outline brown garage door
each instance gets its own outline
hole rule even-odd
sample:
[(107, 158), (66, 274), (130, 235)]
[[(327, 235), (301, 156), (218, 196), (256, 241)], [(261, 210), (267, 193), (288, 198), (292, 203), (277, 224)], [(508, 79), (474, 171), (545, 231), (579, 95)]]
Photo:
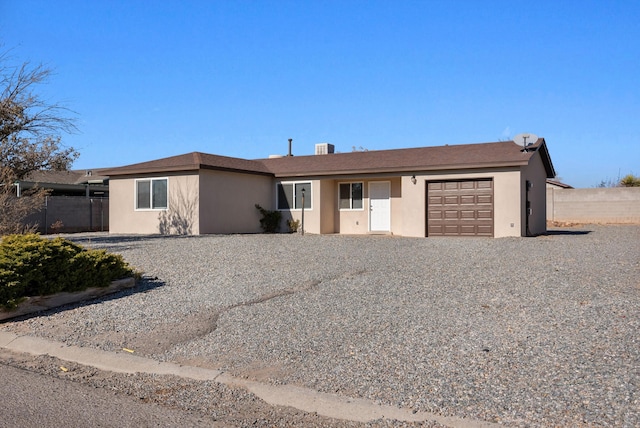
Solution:
[(427, 181), (427, 236), (493, 236), (493, 181), (489, 179), (476, 179), (478, 180), (450, 181)]

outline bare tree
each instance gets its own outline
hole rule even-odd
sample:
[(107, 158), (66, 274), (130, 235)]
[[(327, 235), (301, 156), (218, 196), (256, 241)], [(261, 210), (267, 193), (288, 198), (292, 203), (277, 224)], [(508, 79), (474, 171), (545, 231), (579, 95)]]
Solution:
[(61, 145), (61, 133), (76, 131), (72, 112), (60, 104), (48, 102), (40, 97), (35, 91), (37, 86), (44, 83), (50, 78), (52, 71), (42, 65), (32, 66), (27, 62), (17, 66), (9, 65), (8, 55), (0, 53), (0, 234), (23, 232), (28, 226), (23, 223), (27, 216), (41, 207), (46, 193), (43, 189), (34, 189), (25, 199), (16, 197), (14, 183), (36, 170), (68, 170), (78, 155), (77, 150)]

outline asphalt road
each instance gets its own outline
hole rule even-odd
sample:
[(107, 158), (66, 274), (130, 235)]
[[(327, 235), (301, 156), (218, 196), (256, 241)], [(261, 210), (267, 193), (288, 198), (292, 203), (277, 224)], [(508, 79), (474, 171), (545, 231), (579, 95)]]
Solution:
[(5, 365), (0, 363), (0, 396), (1, 408), (0, 427), (86, 427), (170, 427), (175, 426), (208, 427), (222, 426), (207, 417), (144, 402), (134, 397), (122, 395), (109, 391)]

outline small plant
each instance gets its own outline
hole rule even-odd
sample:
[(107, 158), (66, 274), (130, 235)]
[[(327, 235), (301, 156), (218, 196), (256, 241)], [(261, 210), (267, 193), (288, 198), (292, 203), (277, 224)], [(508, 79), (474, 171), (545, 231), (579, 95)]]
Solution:
[(300, 220), (293, 219), (289, 219), (288, 221), (287, 219), (287, 223), (289, 230), (290, 233), (297, 233), (300, 227)]
[(64, 226), (63, 222), (59, 219), (52, 224), (51, 223), (50, 229), (52, 233), (59, 233), (60, 231)]
[(260, 223), (262, 230), (266, 233), (273, 233), (277, 232), (280, 226), (282, 215), (280, 211), (270, 211), (265, 209), (259, 205), (255, 204), (256, 209), (258, 209), (263, 217), (260, 219)]

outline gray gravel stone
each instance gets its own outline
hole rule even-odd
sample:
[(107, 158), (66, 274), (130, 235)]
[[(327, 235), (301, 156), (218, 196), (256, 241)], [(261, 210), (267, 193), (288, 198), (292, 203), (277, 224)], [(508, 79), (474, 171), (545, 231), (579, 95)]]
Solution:
[(181, 237), (123, 237), (103, 235), (71, 236), (77, 242), (119, 253), (146, 275), (140, 286), (109, 298), (3, 324), (0, 328), (52, 338), (66, 343), (117, 351), (124, 347), (154, 358), (222, 369), (238, 376), (278, 384), (295, 384), (319, 390), (440, 414), (473, 418), (516, 426), (640, 426), (640, 347), (639, 338), (640, 324), (640, 226), (591, 226), (555, 231), (536, 238), (481, 239), (477, 238), (418, 239), (383, 236), (249, 235)]

